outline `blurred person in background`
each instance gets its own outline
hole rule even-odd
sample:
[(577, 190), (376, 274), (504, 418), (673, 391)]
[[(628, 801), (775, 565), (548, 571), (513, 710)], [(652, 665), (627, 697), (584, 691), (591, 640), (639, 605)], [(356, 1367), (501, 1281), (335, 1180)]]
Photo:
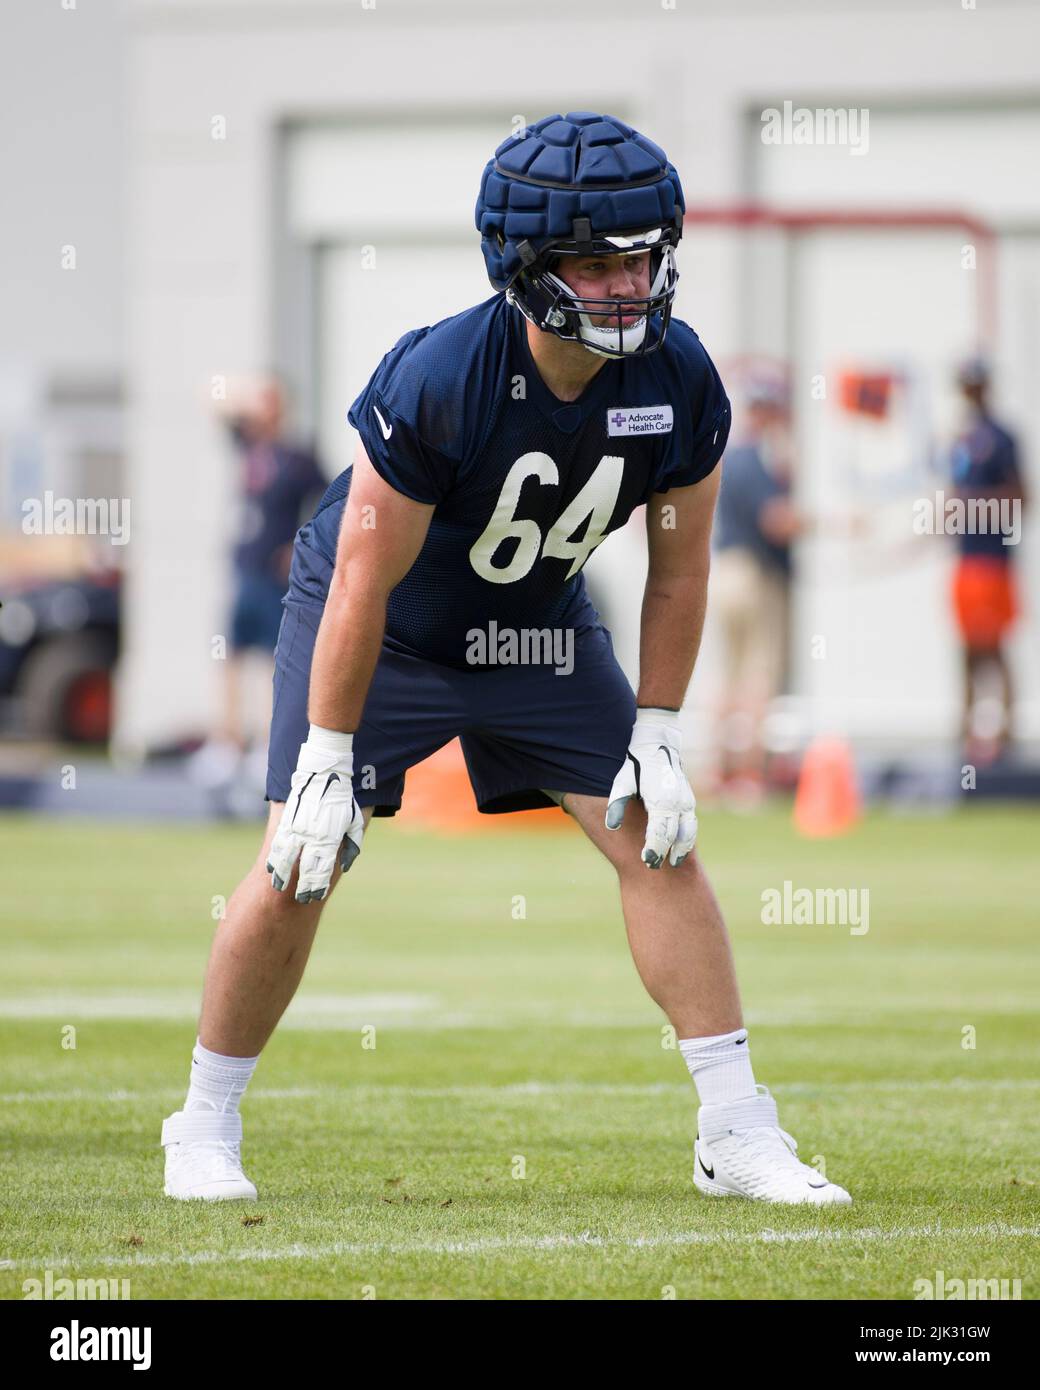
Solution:
[(765, 378), (753, 380), (747, 389), (744, 439), (725, 454), (713, 538), (714, 551), (710, 580), (710, 609), (716, 617), (723, 650), (723, 686), (719, 710), (719, 784), (726, 797), (741, 807), (757, 805), (764, 793), (766, 762), (762, 728), (770, 703), (783, 688), (787, 663), (792, 542), (809, 524), (791, 502), (791, 440), (789, 392), (783, 383)]
[[(1012, 735), (1013, 688), (1005, 640), (1018, 611), (1013, 561), (1014, 548), (1004, 528), (1010, 506), (1020, 511), (1015, 536), (1019, 533), (1025, 494), (1015, 437), (994, 419), (990, 406), (991, 370), (986, 360), (976, 357), (962, 363), (955, 379), (968, 411), (964, 427), (951, 448), (950, 475), (969, 520), (957, 538), (959, 554), (953, 581), (953, 606), (962, 644), (964, 673), (962, 731), (967, 762), (986, 764), (1001, 756)], [(1000, 717), (993, 727), (980, 727), (975, 711), (983, 712), (979, 698), (991, 673), (996, 676)], [(978, 504), (994, 501), (1005, 509), (997, 525), (994, 511), (979, 510)], [(973, 528), (971, 517), (987, 517), (987, 524)]]
[[(305, 514), (309, 517), (328, 484), (313, 449), (287, 439), (285, 425), (287, 403), (285, 387), (273, 373), (233, 385), (219, 413), (233, 443), (238, 462), (234, 535), (230, 558), (233, 568), (233, 598), (228, 621), (228, 652), (224, 670), (221, 717), (218, 728), (192, 761), (195, 778), (214, 789), (229, 784), (249, 746), (249, 723), (263, 723), (270, 713), (247, 721), (243, 707), (244, 671), (247, 653), (258, 654), (269, 666), (269, 682), (273, 680), (273, 656), (282, 616), (282, 598), (287, 588), (293, 541)], [(265, 759), (258, 771), (260, 785), (266, 773), (266, 749), (257, 750)]]

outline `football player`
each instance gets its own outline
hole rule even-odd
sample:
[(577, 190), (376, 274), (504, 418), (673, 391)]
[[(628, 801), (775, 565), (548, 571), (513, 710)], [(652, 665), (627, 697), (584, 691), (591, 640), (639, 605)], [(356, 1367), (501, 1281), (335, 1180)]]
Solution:
[[(239, 1104), (262, 1049), (299, 984), (324, 904), (360, 852), (370, 816), (392, 816), (401, 804), (406, 771), (458, 735), (480, 811), (502, 813), (558, 804), (575, 819), (616, 870), (630, 947), (643, 984), (674, 1027), (700, 1099), (693, 1179), (701, 1193), (789, 1203), (848, 1203), (848, 1194), (799, 1160), (767, 1088), (755, 1082), (726, 929), (695, 846), (695, 801), (682, 764), (679, 714), (701, 638), (718, 467), (730, 427), (730, 406), (718, 374), (693, 329), (672, 316), (685, 202), (678, 175), (658, 145), (614, 117), (580, 112), (547, 117), (502, 143), (484, 169), (475, 217), (493, 296), (452, 317), (405, 334), (384, 357), (348, 414), (361, 437), (356, 457), (297, 535), (277, 651), (267, 790), (271, 816), (259, 856), (232, 898), (213, 944), (187, 1100), (163, 1125), (167, 1195), (178, 1198), (256, 1198), (241, 1167)], [(642, 608), (639, 687), (633, 693), (586, 591), (582, 570), (589, 555), (645, 503), (649, 558)], [(527, 632), (565, 636), (569, 661), (477, 661), (475, 635)]]

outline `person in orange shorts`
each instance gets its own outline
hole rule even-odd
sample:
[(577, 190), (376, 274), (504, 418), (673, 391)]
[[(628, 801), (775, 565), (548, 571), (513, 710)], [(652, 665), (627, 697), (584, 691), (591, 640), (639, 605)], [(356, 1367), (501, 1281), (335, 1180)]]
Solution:
[[(970, 419), (953, 447), (951, 462), (952, 479), (964, 509), (965, 525), (958, 535), (959, 557), (954, 573), (952, 598), (963, 648), (964, 692), (962, 732), (970, 762), (990, 762), (1003, 752), (1011, 736), (1013, 697), (1011, 671), (1004, 643), (1018, 611), (1013, 563), (1014, 545), (1021, 530), (1021, 512), (1025, 495), (1015, 437), (995, 421), (989, 407), (990, 370), (984, 361), (975, 357), (960, 366), (956, 382), (969, 407)], [(994, 734), (978, 738), (972, 721), (981, 684), (990, 670), (997, 675), (1002, 709), (1001, 726)]]

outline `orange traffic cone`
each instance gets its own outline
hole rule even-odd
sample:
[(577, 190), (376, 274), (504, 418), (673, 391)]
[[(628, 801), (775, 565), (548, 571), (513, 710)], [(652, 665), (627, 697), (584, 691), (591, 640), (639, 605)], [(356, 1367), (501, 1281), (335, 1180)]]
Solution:
[(479, 828), (482, 819), (475, 803), (459, 741), (455, 739), (408, 771), (402, 807), (397, 818), (401, 823), (428, 826), (451, 832)]
[(846, 741), (835, 737), (822, 737), (814, 740), (805, 752), (800, 773), (794, 808), (794, 824), (802, 835), (815, 838), (840, 835), (852, 827), (860, 817), (861, 806), (851, 749)]
[(508, 815), (486, 815), (478, 812), (459, 740), (455, 739), (407, 772), (402, 808), (398, 818), (402, 823), (454, 833), (462, 832), (515, 830), (519, 828), (550, 828), (556, 832), (578, 827), (575, 821), (555, 807)]

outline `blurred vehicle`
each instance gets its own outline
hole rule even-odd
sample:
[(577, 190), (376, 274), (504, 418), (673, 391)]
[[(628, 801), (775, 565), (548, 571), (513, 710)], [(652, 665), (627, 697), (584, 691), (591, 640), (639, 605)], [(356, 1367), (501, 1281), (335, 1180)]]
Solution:
[(112, 678), (118, 656), (121, 576), (116, 569), (75, 577), (13, 581), (4, 585), (0, 610), (0, 729), (7, 736), (57, 739), (74, 743), (105, 744), (109, 739), (112, 717)]

